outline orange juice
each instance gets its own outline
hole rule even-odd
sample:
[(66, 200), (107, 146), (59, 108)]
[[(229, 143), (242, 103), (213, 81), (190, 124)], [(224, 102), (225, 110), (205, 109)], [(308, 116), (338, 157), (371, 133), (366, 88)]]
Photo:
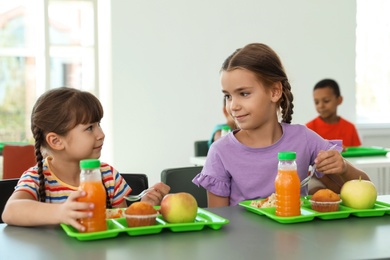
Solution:
[(80, 223), (86, 228), (85, 232), (91, 232), (102, 231), (107, 230), (106, 219), (106, 192), (103, 186), (102, 181), (97, 181), (93, 182), (85, 182), (80, 184), (79, 189), (86, 191), (87, 195), (84, 197), (78, 199), (78, 201), (83, 202), (90, 202), (94, 203), (93, 216), (89, 218), (80, 219)]
[(93, 215), (91, 218), (80, 219), (80, 223), (86, 228), (84, 232), (94, 232), (107, 230), (106, 217), (106, 191), (103, 185), (101, 172), (100, 171), (100, 161), (96, 159), (89, 159), (80, 161), (81, 174), (80, 175), (80, 184), (79, 189), (86, 192), (86, 196), (78, 199), (79, 202), (89, 202), (94, 204), (94, 207), (92, 211)]
[(279, 158), (278, 173), (275, 182), (276, 206), (276, 210), (275, 212), (276, 216), (287, 217), (296, 216), (300, 216), (300, 180), (297, 172), (295, 160), (296, 156), (294, 152), (282, 152), (284, 153), (279, 153), (278, 158)]

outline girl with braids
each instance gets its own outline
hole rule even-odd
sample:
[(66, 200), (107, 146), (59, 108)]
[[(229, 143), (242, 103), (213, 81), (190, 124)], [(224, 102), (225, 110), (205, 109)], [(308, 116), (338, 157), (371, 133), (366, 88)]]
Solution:
[[(64, 87), (50, 90), (39, 97), (34, 106), (31, 117), (31, 128), (35, 141), (35, 146), (37, 165), (29, 169), (23, 173), (14, 192), (8, 201), (2, 216), (4, 223), (22, 226), (33, 226), (65, 223), (81, 231), (86, 229), (76, 220), (90, 216), (93, 212), (87, 211), (95, 206), (91, 203), (78, 202), (77, 199), (86, 195), (85, 191), (78, 191), (80, 171), (79, 162), (83, 159), (96, 159), (100, 157), (105, 136), (100, 126), (100, 122), (103, 116), (103, 109), (98, 99), (92, 93)], [(123, 197), (131, 192), (131, 189), (118, 172), (111, 166), (105, 163), (101, 163), (102, 180), (107, 194), (107, 207), (126, 207), (126, 203)], [(153, 205), (159, 205), (164, 195), (168, 193), (170, 188), (162, 183), (158, 183), (141, 199)], [(45, 150), (46, 158), (41, 152)]]
[[(342, 150), (341, 141), (327, 141), (305, 126), (291, 124), (293, 109), (293, 96), (289, 82), (279, 57), (271, 48), (264, 44), (254, 43), (237, 50), (224, 61), (221, 71), (221, 79), (222, 91), (226, 100), (226, 108), (228, 112), (234, 119), (238, 129), (221, 138), (211, 145), (202, 171), (193, 179), (193, 183), (206, 189), (208, 194), (208, 207), (215, 207), (237, 205), (240, 201), (267, 197), (275, 192), (274, 180), (277, 174), (278, 160), (278, 152), (285, 151), (295, 151), (297, 155), (297, 160), (298, 173), (301, 180), (307, 177), (309, 166), (317, 163), (317, 174), (320, 178), (323, 174), (338, 174), (344, 182), (355, 178), (369, 179), (365, 173), (355, 168), (343, 159), (339, 152)], [(301, 195), (308, 195), (308, 189), (306, 185), (301, 191)], [(336, 150), (327, 151), (333, 144), (337, 144)]]

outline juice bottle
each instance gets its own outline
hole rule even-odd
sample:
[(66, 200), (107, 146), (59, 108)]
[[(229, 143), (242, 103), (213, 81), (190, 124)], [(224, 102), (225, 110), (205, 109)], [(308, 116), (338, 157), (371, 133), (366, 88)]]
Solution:
[(89, 218), (80, 219), (80, 223), (87, 229), (83, 232), (91, 232), (102, 231), (107, 230), (106, 217), (106, 192), (102, 182), (102, 176), (100, 170), (100, 161), (96, 159), (89, 159), (87, 160), (81, 160), (80, 163), (81, 172), (80, 175), (80, 184), (79, 189), (83, 190), (87, 193), (85, 197), (79, 198), (78, 201), (83, 202), (90, 202), (94, 203), (93, 216)]
[(297, 166), (295, 161), (296, 157), (296, 152), (279, 152), (278, 155), (279, 162), (278, 165), (278, 173), (275, 182), (276, 206), (276, 216), (287, 217), (296, 216), (300, 216), (300, 180), (297, 171)]

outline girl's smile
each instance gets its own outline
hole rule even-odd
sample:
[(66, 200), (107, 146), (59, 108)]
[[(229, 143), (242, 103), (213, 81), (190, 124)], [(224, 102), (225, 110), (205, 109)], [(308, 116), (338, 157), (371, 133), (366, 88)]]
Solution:
[(241, 115), (237, 116), (233, 116), (236, 121), (239, 122), (244, 121), (248, 115)]

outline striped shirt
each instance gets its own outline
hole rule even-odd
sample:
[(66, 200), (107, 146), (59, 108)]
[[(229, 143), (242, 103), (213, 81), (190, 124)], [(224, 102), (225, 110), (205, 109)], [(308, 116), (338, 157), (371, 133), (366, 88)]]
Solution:
[[(71, 192), (78, 190), (78, 187), (67, 184), (61, 181), (49, 168), (49, 163), (52, 159), (50, 156), (43, 160), (43, 172), (45, 179), (46, 203), (62, 203), (66, 201)], [(118, 171), (108, 164), (104, 163), (101, 163), (100, 170), (102, 174), (102, 179), (105, 186), (112, 205), (114, 207), (118, 205), (124, 200), (124, 196), (128, 195), (131, 191), (130, 187), (119, 173)], [(24, 191), (29, 193), (38, 201), (39, 184), (38, 167), (37, 165), (30, 168), (23, 173), (14, 191)]]

